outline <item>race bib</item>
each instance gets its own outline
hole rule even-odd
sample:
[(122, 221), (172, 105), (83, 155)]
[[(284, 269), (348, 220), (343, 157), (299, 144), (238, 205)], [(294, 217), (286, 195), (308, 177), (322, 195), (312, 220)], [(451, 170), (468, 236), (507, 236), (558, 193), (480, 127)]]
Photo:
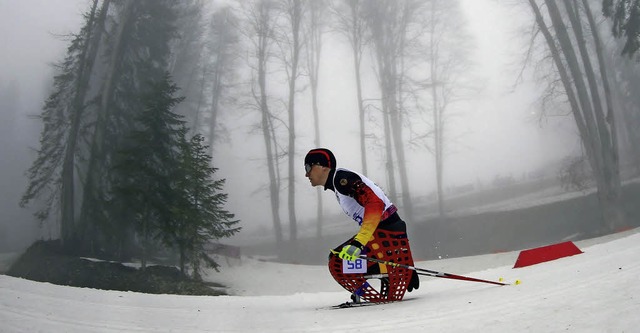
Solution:
[(342, 272), (345, 274), (363, 274), (367, 272), (367, 269), (366, 260), (362, 259), (356, 259), (355, 261), (351, 261), (345, 260), (342, 261)]

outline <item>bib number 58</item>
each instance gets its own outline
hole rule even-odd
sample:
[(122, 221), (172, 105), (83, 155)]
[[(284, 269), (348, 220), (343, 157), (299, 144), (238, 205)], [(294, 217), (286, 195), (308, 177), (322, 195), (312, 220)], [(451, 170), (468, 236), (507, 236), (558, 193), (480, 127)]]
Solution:
[(356, 259), (355, 261), (351, 261), (343, 260), (343, 265), (342, 270), (344, 274), (358, 274), (356, 273), (362, 274), (367, 272), (367, 269), (366, 264), (364, 259)]

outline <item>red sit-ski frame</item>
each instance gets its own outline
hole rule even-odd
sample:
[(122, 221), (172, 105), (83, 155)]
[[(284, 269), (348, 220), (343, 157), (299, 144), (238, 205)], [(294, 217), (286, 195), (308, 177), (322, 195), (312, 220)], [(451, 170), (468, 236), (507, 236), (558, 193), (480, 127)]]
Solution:
[[(342, 260), (334, 253), (330, 253), (328, 267), (334, 279), (344, 288), (351, 293), (359, 296), (363, 300), (369, 302), (390, 302), (402, 300), (409, 284), (413, 272), (407, 268), (395, 267), (367, 261), (367, 273), (344, 274)], [(366, 256), (401, 264), (412, 266), (414, 265), (406, 232), (381, 230), (377, 229), (374, 234), (374, 239), (369, 242), (363, 252)], [(367, 282), (366, 275), (383, 276), (380, 290), (377, 290)], [(339, 251), (349, 240), (334, 250)]]

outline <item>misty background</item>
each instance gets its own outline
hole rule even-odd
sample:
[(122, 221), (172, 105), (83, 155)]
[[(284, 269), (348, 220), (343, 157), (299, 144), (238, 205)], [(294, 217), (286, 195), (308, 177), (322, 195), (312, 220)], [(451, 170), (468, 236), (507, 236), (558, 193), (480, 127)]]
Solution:
[(64, 36), (78, 29), (82, 21), (82, 12), (86, 10), (87, 1), (16, 1), (2, 0), (0, 4), (0, 14), (2, 18), (0, 25), (0, 43), (3, 51), (0, 56), (0, 102), (2, 106), (0, 126), (0, 133), (2, 144), (0, 148), (0, 210), (0, 247), (4, 250), (14, 251), (23, 249), (36, 239), (49, 237), (56, 233), (50, 226), (42, 225), (33, 217), (31, 212), (17, 206), (27, 184), (25, 173), (35, 158), (42, 123), (33, 117), (40, 114), (44, 102), (50, 90), (55, 70), (52, 65), (63, 56), (68, 43)]
[[(526, 3), (485, 0), (462, 0), (451, 6), (457, 26), (444, 37), (443, 46), (449, 38), (465, 48), (446, 55), (466, 63), (458, 78), (461, 92), (447, 107), (442, 181), (445, 198), (494, 189), (500, 186), (544, 181), (559, 187), (558, 176), (566, 158), (583, 154), (578, 130), (567, 106), (558, 103), (553, 113), (543, 109), (542, 97), (547, 85), (539, 74), (542, 66), (526, 61), (528, 57), (543, 58), (544, 49), (530, 51), (534, 18)], [(27, 186), (25, 173), (36, 156), (42, 124), (37, 118), (48, 95), (56, 69), (53, 64), (63, 58), (69, 42), (68, 35), (79, 31), (90, 2), (83, 0), (0, 0), (0, 96), (0, 164), (0, 251), (17, 251), (26, 247), (35, 239), (58, 238), (59, 226), (54, 219), (42, 223), (32, 216), (34, 210), (17, 205)], [(242, 103), (241, 95), (249, 93), (240, 84), (251, 76), (247, 59), (249, 51), (241, 46), (235, 54), (239, 57), (234, 85), (230, 85), (231, 96), (219, 113), (216, 141), (212, 145), (213, 164), (218, 170), (215, 177), (226, 179), (224, 192), (228, 193), (226, 209), (237, 216), (243, 231), (224, 242), (243, 245), (273, 240), (273, 222), (269, 194), (264, 139), (259, 127), (260, 113)], [(339, 166), (362, 172), (355, 79), (353, 69), (352, 51), (346, 38), (327, 22), (322, 37), (322, 48), (318, 71), (319, 145), (333, 150)], [(303, 159), (306, 152), (316, 146), (310, 82), (306, 73), (299, 77), (294, 98), (296, 118), (294, 162), (295, 209), (300, 237), (315, 235), (317, 223), (318, 193), (323, 196), (324, 233), (331, 234), (331, 226), (340, 225), (356, 231), (355, 223), (342, 214), (331, 193), (322, 193), (311, 187), (304, 176)], [(403, 212), (402, 202), (397, 202), (408, 224), (421, 223), (437, 216), (437, 188), (433, 138), (433, 123), (427, 102), (416, 102), (425, 108), (408, 114), (405, 124), (409, 129), (404, 132), (405, 161), (396, 161), (406, 167), (413, 207), (411, 220)], [(362, 64), (363, 99), (371, 106), (366, 110), (367, 176), (386, 189), (391, 188), (381, 124), (376, 107), (380, 98), (375, 55), (365, 48)], [(276, 73), (269, 79), (272, 109), (285, 109), (287, 94), (286, 76), (282, 66), (274, 65), (269, 73)], [(287, 161), (283, 158), (279, 163), (282, 173), (280, 212), (285, 238), (289, 238), (287, 210)], [(221, 8), (232, 6), (242, 18), (242, 6), (232, 1), (203, 1), (204, 23)], [(281, 154), (286, 154), (286, 139), (281, 138)], [(239, 45), (246, 45), (251, 36), (243, 36)], [(608, 23), (600, 19), (604, 33)], [(599, 13), (599, 3), (594, 3), (594, 12)], [(608, 44), (614, 44), (612, 37), (607, 35)]]

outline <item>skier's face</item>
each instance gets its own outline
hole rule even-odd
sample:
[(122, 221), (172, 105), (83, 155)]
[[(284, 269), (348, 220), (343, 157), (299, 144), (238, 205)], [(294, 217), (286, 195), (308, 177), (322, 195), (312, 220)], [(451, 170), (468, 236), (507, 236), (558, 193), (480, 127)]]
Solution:
[(327, 173), (328, 168), (318, 165), (305, 165), (305, 169), (306, 173), (305, 176), (309, 179), (312, 186), (325, 185), (328, 172)]

